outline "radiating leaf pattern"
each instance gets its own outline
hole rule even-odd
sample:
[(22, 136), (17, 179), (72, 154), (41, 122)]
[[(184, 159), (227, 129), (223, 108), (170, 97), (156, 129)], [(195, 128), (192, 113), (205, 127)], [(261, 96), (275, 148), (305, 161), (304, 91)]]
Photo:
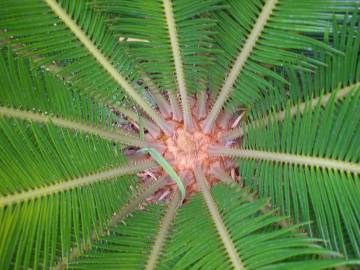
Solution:
[[(243, 169), (244, 181), (257, 188), (262, 196), (271, 196), (275, 205), (280, 207), (281, 211), (285, 214), (294, 216), (294, 222), (302, 222), (313, 220), (314, 224), (307, 226), (310, 233), (321, 236), (330, 241), (326, 244), (346, 254), (359, 256), (359, 212), (356, 206), (359, 202), (359, 172), (355, 173), (334, 169), (320, 168), (316, 166), (304, 166), (293, 164), (284, 164), (263, 160), (265, 161), (243, 161), (240, 165)], [(317, 105), (313, 111), (307, 106), (303, 114), (296, 114), (293, 118), (287, 113), (283, 122), (270, 121), (268, 127), (251, 127), (245, 137), (244, 146), (249, 149), (255, 149), (277, 153), (292, 153), (299, 156), (306, 156), (322, 157), (338, 161), (344, 161), (356, 164), (360, 164), (360, 153), (358, 148), (353, 146), (360, 144), (360, 135), (358, 127), (360, 125), (359, 88), (355, 88), (342, 102), (335, 102), (334, 98), (323, 107)]]
[[(1, 0), (0, 8), (0, 269), (287, 269), (326, 269), (359, 267), (360, 263), (360, 14), (358, 0), (202, 0)], [(188, 184), (189, 175), (179, 169), (177, 157), (169, 155), (169, 140), (179, 140), (179, 126), (190, 135), (180, 150), (185, 152), (200, 129), (203, 137), (211, 136), (214, 129), (221, 129), (217, 143), (191, 153), (188, 159), (194, 160), (190, 172), (196, 184)], [(234, 165), (226, 172), (213, 163), (210, 169), (200, 162), (200, 153), (210, 159), (216, 156)], [(167, 174), (172, 170), (182, 184), (177, 186)], [(152, 148), (157, 158), (145, 152)]]

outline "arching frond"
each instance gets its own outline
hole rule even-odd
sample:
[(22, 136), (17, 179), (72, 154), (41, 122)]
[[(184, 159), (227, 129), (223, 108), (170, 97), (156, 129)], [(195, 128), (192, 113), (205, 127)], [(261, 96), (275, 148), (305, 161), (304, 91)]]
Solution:
[[(227, 99), (231, 96), (231, 104), (248, 108), (260, 97), (260, 92), (273, 87), (267, 80), (272, 79), (284, 82), (284, 78), (271, 69), (275, 66), (288, 66), (289, 68), (308, 69), (319, 63), (317, 59), (307, 56), (315, 51), (326, 50), (327, 54), (336, 50), (311, 37), (329, 27), (331, 19), (337, 13), (341, 14), (351, 9), (354, 3), (330, 1), (293, 1), (289, 0), (247, 1), (238, 1), (228, 0), (229, 9), (225, 11), (214, 12), (219, 22), (218, 30), (219, 34), (216, 37), (216, 41), (221, 50), (213, 67), (210, 71), (211, 89), (215, 91), (221, 89), (217, 99), (203, 126), (205, 131), (209, 132), (217, 116)], [(304, 16), (311, 18), (317, 17), (316, 21), (304, 20)], [(309, 52), (305, 57), (301, 52)], [(244, 14), (244, 10), (249, 11)]]
[[(125, 37), (123, 43), (126, 43), (132, 53), (137, 56), (138, 60), (146, 60), (142, 65), (147, 73), (164, 89), (175, 91), (176, 87), (175, 68), (170, 39), (165, 13), (165, 7), (161, 1), (128, 1), (96, 0), (96, 7), (108, 14), (111, 14), (111, 29), (120, 36)], [(210, 60), (207, 54), (211, 52), (209, 47), (211, 44), (210, 37), (213, 33), (212, 28), (216, 23), (206, 15), (212, 11), (221, 7), (218, 0), (207, 0), (195, 4), (188, 0), (182, 0), (180, 1), (172, 1), (173, 16), (177, 31), (178, 43), (181, 55), (186, 83), (188, 90), (192, 92), (196, 91), (200, 83), (206, 79), (206, 68)], [(145, 40), (148, 42), (126, 42), (126, 38), (131, 38), (135, 37), (141, 40)]]
[[(27, 45), (17, 50), (26, 50), (27, 54), (44, 56), (39, 64), (55, 62), (60, 66), (60, 74), (65, 77), (71, 77), (73, 82), (83, 91), (90, 93), (96, 92), (114, 102), (120, 102), (122, 97), (115, 82), (106, 74), (102, 68), (77, 39), (67, 27), (52, 11), (45, 1), (1, 1), (1, 17), (0, 26), (3, 31), (2, 37), (12, 37), (11, 43)], [(127, 59), (120, 46), (116, 46), (117, 42), (116, 38), (105, 27), (104, 18), (98, 15), (88, 8), (86, 1), (62, 1), (63, 6), (96, 45), (101, 47), (102, 52), (111, 59), (112, 63), (117, 63), (119, 68), (128, 78), (132, 69), (131, 62)]]
[[(359, 171), (360, 153), (358, 147), (360, 136), (358, 127), (360, 123), (360, 113), (359, 109), (360, 91), (353, 91), (343, 100), (336, 102), (334, 93), (326, 106), (322, 107), (320, 103), (314, 108), (308, 103), (303, 112), (298, 112), (295, 116), (291, 116), (290, 109), (286, 109), (285, 120), (281, 122), (270, 120), (267, 126), (261, 125), (250, 126), (244, 138), (244, 149), (277, 154), (289, 154), (304, 161), (308, 157), (315, 159), (307, 163), (295, 161), (290, 163), (283, 159), (272, 159), (250, 156), (240, 158), (241, 173), (246, 184), (259, 191), (260, 196), (271, 196), (273, 205), (278, 206), (283, 214), (291, 215), (296, 223), (314, 220), (313, 225), (306, 226), (309, 233), (321, 237), (326, 240), (325, 244), (329, 247), (343, 253), (348, 257), (359, 256), (360, 239), (359, 214), (357, 207), (359, 203)], [(350, 164), (354, 168), (350, 170), (334, 166), (322, 165), (314, 161), (320, 158), (331, 160), (335, 164)]]
[[(307, 101), (296, 104), (288, 109), (290, 116), (294, 116), (298, 113), (304, 113), (306, 106), (310, 106), (313, 109), (319, 105), (324, 106), (330, 101), (333, 95), (335, 100), (340, 100), (344, 98), (349, 94), (353, 92), (359, 91), (360, 87), (360, 81), (349, 86), (340, 89), (334, 90), (335, 94), (331, 92), (325, 95), (318, 97), (313, 98)], [(243, 136), (245, 131), (246, 133), (249, 126), (245, 125), (231, 130), (223, 135), (221, 138), (222, 141), (226, 141), (238, 138)], [(264, 117), (251, 121), (249, 125), (254, 126), (260, 126), (269, 124), (269, 116), (264, 116)], [(286, 110), (284, 110), (273, 113), (271, 117), (273, 121), (283, 121), (286, 115)]]
[[(273, 213), (261, 214), (260, 210), (264, 208), (266, 202), (262, 201), (247, 202), (242, 193), (237, 187), (227, 187), (223, 185), (218, 185), (212, 189), (211, 194), (222, 219), (236, 248), (236, 252), (242, 262), (242, 269), (328, 269), (346, 262), (339, 260), (310, 260), (304, 256), (311, 254), (326, 255), (334, 255), (316, 245), (315, 240), (306, 238), (303, 234), (290, 231), (294, 228), (279, 229), (274, 223), (284, 218), (272, 216)], [(174, 233), (169, 241), (159, 269), (234, 269), (226, 252), (224, 246), (208, 211), (204, 211), (207, 204), (201, 195), (195, 195), (190, 202), (182, 207), (177, 216), (173, 229)]]
[[(132, 177), (119, 178), (122, 172), (110, 169), (125, 163), (124, 158), (112, 144), (93, 136), (88, 136), (72, 133), (67, 130), (62, 130), (51, 125), (46, 127), (35, 124), (30, 124), (17, 121), (0, 120), (0, 134), (2, 143), (0, 149), (0, 170), (1, 180), (0, 189), (2, 206), (0, 210), (1, 214), (0, 229), (2, 237), (0, 242), (1, 268), (6, 269), (31, 268), (35, 269), (46, 268), (54, 264), (59, 257), (68, 257), (73, 241), (80, 245), (81, 241), (87, 241), (91, 238), (91, 230), (100, 228), (118, 206), (126, 201), (129, 185), (134, 182)], [(112, 181), (102, 181), (111, 177)], [(128, 172), (134, 171), (130, 167)]]
[(166, 238), (170, 226), (177, 207), (179, 203), (180, 196), (176, 196), (171, 203), (167, 210), (161, 205), (149, 205), (143, 210), (134, 212), (132, 217), (125, 220), (123, 224), (110, 230), (109, 236), (104, 236), (91, 252), (86, 254), (82, 257), (70, 264), (70, 269), (96, 269), (100, 267), (103, 269), (112, 269), (116, 268), (121, 269), (153, 269), (156, 263), (157, 257), (161, 252), (161, 246)]
[(103, 128), (112, 128), (112, 125), (116, 118), (108, 108), (96, 102), (93, 97), (79, 94), (70, 87), (63, 84), (65, 83), (60, 81), (54, 75), (39, 68), (33, 68), (25, 57), (16, 57), (10, 49), (5, 49), (1, 50), (0, 59), (0, 82), (1, 86), (0, 99), (1, 106), (19, 109), (26, 111), (39, 112), (48, 115), (56, 116), (77, 122), (90, 123), (89, 125), (98, 125)]
[[(168, 177), (163, 177), (147, 185), (140, 188), (134, 195), (129, 197), (128, 203), (122, 205), (120, 209), (108, 220), (105, 230), (97, 234), (97, 230), (93, 232), (91, 241), (96, 243), (100, 238), (108, 234), (108, 230), (113, 228), (117, 226), (131, 213), (136, 209), (152, 194), (164, 186)], [(82, 255), (86, 252), (90, 252), (90, 250), (94, 247), (93, 243), (84, 244), (79, 247), (77, 246), (72, 249), (71, 256), (68, 258), (64, 258), (56, 265), (55, 269), (66, 269), (69, 265), (69, 264)]]
[(207, 184), (204, 174), (201, 167), (197, 167), (194, 172), (196, 177), (197, 183), (204, 197), (209, 213), (214, 224), (216, 228), (218, 234), (227, 253), (227, 257), (229, 258), (234, 269), (241, 270), (245, 268), (244, 263), (240, 258), (240, 257), (232, 239), (231, 238), (222, 218), (220, 215), (218, 208), (214, 200), (211, 195), (210, 190)]
[(153, 245), (151, 251), (150, 255), (147, 261), (145, 269), (147, 270), (151, 270), (156, 269), (157, 264), (160, 257), (163, 252), (164, 246), (168, 236), (169, 236), (169, 230), (171, 226), (177, 210), (181, 203), (181, 197), (179, 192), (176, 192), (174, 197), (171, 202), (167, 210), (167, 212), (162, 221), (161, 220), (161, 225)]
[[(10, 4), (5, 1), (1, 8), (4, 13), (0, 22), (0, 27), (6, 30), (3, 36), (16, 35), (14, 42), (19, 43), (31, 43), (26, 48), (33, 54), (46, 55), (47, 61), (58, 61), (65, 66), (62, 70), (78, 77), (74, 80), (82, 83), (81, 88), (93, 93), (95, 89), (102, 89), (102, 96), (111, 101), (120, 101), (123, 97), (117, 89), (121, 88), (128, 95), (167, 133), (172, 134), (171, 130), (162, 119), (138, 93), (129, 82), (135, 79), (134, 75), (131, 71), (133, 67), (127, 56), (118, 45), (117, 40), (109, 33), (105, 34), (105, 25), (102, 17), (94, 16), (94, 12), (89, 8), (85, 1), (69, 2), (65, 0), (60, 4), (53, 0), (37, 1), (25, 5), (20, 1)], [(43, 36), (46, 31), (54, 31), (54, 40), (39, 38), (39, 34)], [(33, 27), (41, 25), (39, 32), (26, 32), (33, 22)], [(29, 21), (23, 17), (32, 17), (38, 13), (37, 19)], [(100, 81), (94, 87), (94, 82), (97, 75)]]
[[(186, 92), (194, 93), (202, 86), (203, 91), (207, 74), (207, 67), (211, 61), (210, 55), (212, 51), (211, 38), (215, 21), (208, 16), (213, 10), (221, 8), (218, 0), (208, 0), (195, 3), (189, 0), (163, 1), (150, 0), (145, 2), (140, 0), (130, 1), (96, 0), (96, 7), (111, 16), (110, 27), (119, 37), (123, 37), (122, 43), (128, 46), (131, 54), (136, 56), (141, 66), (162, 89), (174, 92), (178, 88), (182, 99), (182, 104), (185, 112), (189, 102), (186, 98)], [(138, 42), (126, 41), (132, 38), (137, 38)]]
[(287, 77), (288, 84), (280, 83), (274, 83), (273, 88), (268, 91), (264, 91), (259, 101), (251, 108), (249, 119), (255, 119), (261, 117), (267, 114), (271, 111), (282, 111), (291, 103), (295, 107), (309, 99), (313, 99), (312, 103), (316, 104), (319, 97), (323, 95), (330, 96), (334, 91), (338, 91), (337, 98), (341, 99), (353, 88), (360, 85), (360, 53), (359, 55), (360, 43), (359, 27), (360, 25), (360, 16), (358, 12), (354, 11), (351, 16), (346, 15), (341, 23), (334, 21), (332, 24), (333, 31), (329, 33), (324, 32), (324, 42), (343, 53), (343, 54), (330, 55), (321, 50), (316, 57), (326, 64), (317, 66), (316, 70), (312, 73), (287, 69), (282, 76)]
[(287, 164), (291, 164), (309, 166), (318, 167), (322, 169), (333, 170), (337, 170), (342, 171), (346, 173), (351, 173), (360, 174), (360, 165), (356, 163), (346, 162), (335, 160), (301, 155), (282, 153), (266, 151), (236, 149), (224, 148), (214, 147), (209, 149), (209, 153), (216, 156), (226, 156), (247, 159), (265, 160), (283, 163)]
[(71, 129), (77, 132), (82, 132), (95, 135), (114, 142), (144, 147), (146, 144), (130, 134), (114, 129), (113, 125), (116, 123), (117, 119), (108, 108), (95, 102), (93, 98), (86, 96), (82, 96), (75, 92), (70, 88), (65, 86), (52, 75), (45, 71), (35, 69), (31, 69), (25, 58), (14, 59), (13, 55), (9, 49), (6, 56), (3, 54), (0, 55), (0, 81), (1, 87), (0, 98), (0, 116), (10, 118), (47, 124), (51, 123), (57, 126)]
[[(270, 114), (274, 114), (274, 120), (282, 121), (285, 117), (285, 108), (291, 104), (290, 114), (295, 115), (298, 111), (303, 112), (308, 102), (312, 107), (316, 107), (320, 101), (323, 106), (328, 103), (333, 93), (336, 92), (335, 98), (340, 100), (347, 96), (351, 91), (358, 91), (360, 84), (360, 59), (359, 55), (360, 39), (359, 30), (360, 17), (356, 12), (350, 17), (346, 16), (343, 23), (339, 24), (334, 22), (333, 27), (334, 30), (329, 37), (325, 36), (327, 43), (345, 54), (332, 56), (322, 52), (319, 57), (327, 66), (318, 66), (314, 73), (309, 73), (301, 71), (288, 70), (282, 75), (288, 79), (288, 84), (275, 82), (272, 89), (265, 92), (262, 98), (253, 106), (249, 112), (249, 117), (251, 125), (264, 124), (268, 124)], [(226, 141), (242, 136), (247, 128), (245, 124), (223, 135), (223, 140)]]

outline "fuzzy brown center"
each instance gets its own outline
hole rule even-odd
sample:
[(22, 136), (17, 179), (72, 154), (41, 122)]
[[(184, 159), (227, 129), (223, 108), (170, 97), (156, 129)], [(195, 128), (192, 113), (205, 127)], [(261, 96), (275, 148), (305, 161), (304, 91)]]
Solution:
[[(199, 116), (197, 112), (196, 100), (193, 100), (191, 110), (193, 118), (193, 126), (191, 130), (185, 130), (183, 121), (177, 121), (169, 117), (165, 119), (172, 128), (173, 126), (173, 136), (168, 136), (162, 132), (160, 136), (154, 137), (147, 133), (146, 139), (149, 143), (157, 146), (157, 149), (178, 174), (186, 188), (187, 198), (193, 193), (199, 191), (196, 182), (194, 171), (195, 166), (201, 166), (208, 182), (210, 186), (219, 182), (219, 175), (224, 173), (231, 177), (236, 178), (236, 167), (234, 161), (228, 158), (220, 157), (215, 157), (208, 154), (208, 148), (215, 145), (225, 145), (220, 139), (222, 133), (226, 133), (230, 128), (231, 124), (236, 118), (222, 113), (215, 125), (211, 133), (207, 134), (203, 132), (201, 125), (204, 118)], [(150, 202), (166, 199), (177, 186), (170, 178), (168, 184), (149, 199)], [(162, 168), (151, 170), (144, 174), (140, 175), (144, 182), (152, 181), (166, 175)], [(236, 144), (238, 142), (225, 142), (228, 145)]]
[(179, 128), (176, 132), (174, 136), (167, 139), (165, 143), (167, 148), (166, 153), (166, 158), (174, 160), (174, 164), (178, 171), (192, 169), (195, 164), (202, 164), (207, 161), (209, 157), (207, 153), (207, 148), (211, 141), (210, 137), (202, 133), (203, 132), (196, 131), (191, 134), (183, 129)]

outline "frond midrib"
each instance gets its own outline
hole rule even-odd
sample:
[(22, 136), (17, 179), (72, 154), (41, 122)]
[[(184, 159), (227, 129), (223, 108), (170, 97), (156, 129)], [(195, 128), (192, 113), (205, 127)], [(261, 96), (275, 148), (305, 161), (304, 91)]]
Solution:
[[(98, 240), (102, 236), (106, 235), (108, 229), (116, 226), (117, 225), (134, 210), (147, 198), (152, 194), (161, 188), (166, 184), (167, 177), (163, 177), (139, 189), (137, 193), (129, 199), (128, 203), (121, 207), (108, 221), (106, 226), (106, 230), (104, 230), (98, 235), (94, 229), (92, 234), (91, 241), (94, 242)], [(68, 263), (72, 261), (81, 256), (84, 252), (88, 252), (92, 249), (93, 245), (83, 242), (80, 247), (76, 246), (73, 247), (71, 254), (69, 258), (64, 258), (55, 266), (54, 270), (66, 269)]]
[(203, 172), (201, 168), (196, 167), (194, 171), (197, 183), (199, 186), (204, 198), (212, 219), (216, 227), (218, 233), (221, 239), (225, 249), (235, 270), (244, 270), (246, 269), (238, 254), (238, 253), (229, 233), (225, 225), (219, 212), (215, 202), (211, 194), (206, 180)]
[(330, 159), (308, 156), (285, 153), (265, 151), (246, 149), (226, 148), (220, 147), (213, 147), (209, 149), (209, 154), (219, 156), (227, 156), (241, 158), (246, 159), (265, 160), (284, 163), (288, 164), (292, 164), (308, 166), (313, 167), (319, 167), (324, 169), (328, 169), (344, 171), (346, 172), (360, 174), (360, 164), (353, 163)]
[[(289, 110), (289, 115), (294, 116), (299, 113), (303, 114), (307, 105), (312, 109), (319, 105), (324, 106), (329, 102), (334, 94), (333, 92), (329, 92), (329, 93), (323, 96), (313, 98), (313, 99), (293, 105)], [(223, 141), (231, 140), (243, 136), (243, 134), (247, 132), (249, 125), (256, 127), (262, 126), (266, 126), (269, 122), (270, 118), (270, 114), (263, 118), (252, 122), (242, 127), (241, 126), (232, 130), (222, 135), (221, 139)], [(346, 97), (350, 93), (355, 89), (360, 90), (360, 82), (355, 83), (350, 85), (342, 88), (337, 91), (334, 97), (335, 101), (339, 101)], [(271, 114), (272, 117), (271, 120), (280, 121), (284, 120), (287, 110), (283, 110), (275, 113), (276, 114)]]
[(96, 183), (105, 181), (113, 179), (120, 176), (136, 173), (144, 170), (153, 168), (157, 167), (157, 163), (151, 160), (140, 162), (135, 164), (133, 163), (127, 164), (112, 168), (85, 176), (48, 185), (48, 186), (36, 188), (31, 190), (5, 196), (6, 197), (0, 197), (0, 207), (4, 207), (12, 204), (19, 203), (37, 198), (44, 197), (54, 194), (59, 193), (86, 186)]
[(171, 0), (163, 0), (163, 4), (164, 8), (167, 25), (172, 52), (174, 61), (177, 80), (179, 92), (181, 97), (181, 102), (183, 111), (184, 123), (186, 129), (189, 130), (192, 125), (192, 117), (189, 106), (189, 101), (187, 97), (187, 92), (185, 79), (182, 60), (178, 39), (176, 26), (172, 4)]
[(76, 122), (76, 121), (54, 116), (41, 114), (34, 112), (18, 109), (2, 106), (0, 106), (0, 116), (8, 117), (27, 121), (40, 123), (45, 124), (52, 124), (62, 128), (66, 128), (85, 133), (95, 135), (107, 140), (127, 145), (142, 147), (146, 146), (145, 142), (129, 134), (124, 133), (118, 130), (116, 132), (114, 131), (107, 130), (103, 128), (94, 126), (84, 123)]
[(150, 118), (154, 120), (164, 132), (171, 136), (172, 130), (170, 126), (166, 123), (162, 117), (155, 112), (149, 105), (137, 92), (130, 84), (116, 69), (110, 62), (93, 43), (90, 39), (82, 30), (65, 11), (55, 0), (44, 0), (52, 10), (72, 32), (86, 48), (89, 52), (98, 62), (110, 75), (126, 92), (139, 106), (141, 108), (148, 114)]
[(168, 207), (168, 208), (164, 217), (161, 221), (161, 223), (153, 245), (152, 246), (150, 254), (147, 260), (145, 270), (152, 270), (156, 269), (157, 264), (160, 257), (163, 251), (164, 246), (173, 220), (176, 214), (176, 212), (181, 202), (181, 197), (179, 192), (176, 192)]
[(253, 27), (237, 57), (229, 72), (227, 77), (224, 82), (216, 101), (207, 117), (204, 122), (203, 128), (206, 133), (210, 132), (219, 112), (220, 112), (228, 97), (233, 88), (234, 84), (246, 63), (246, 62), (255, 46), (257, 41), (263, 30), (267, 22), (270, 17), (272, 12), (276, 6), (278, 0), (268, 0), (263, 7), (258, 17), (256, 22)]

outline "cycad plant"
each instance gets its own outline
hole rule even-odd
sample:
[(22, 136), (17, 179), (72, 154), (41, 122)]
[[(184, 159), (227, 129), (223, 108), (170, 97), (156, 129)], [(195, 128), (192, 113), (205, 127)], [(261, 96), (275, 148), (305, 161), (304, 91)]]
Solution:
[(356, 268), (360, 263), (360, 3), (356, 0), (34, 0), (0, 0), (0, 269), (309, 269)]

